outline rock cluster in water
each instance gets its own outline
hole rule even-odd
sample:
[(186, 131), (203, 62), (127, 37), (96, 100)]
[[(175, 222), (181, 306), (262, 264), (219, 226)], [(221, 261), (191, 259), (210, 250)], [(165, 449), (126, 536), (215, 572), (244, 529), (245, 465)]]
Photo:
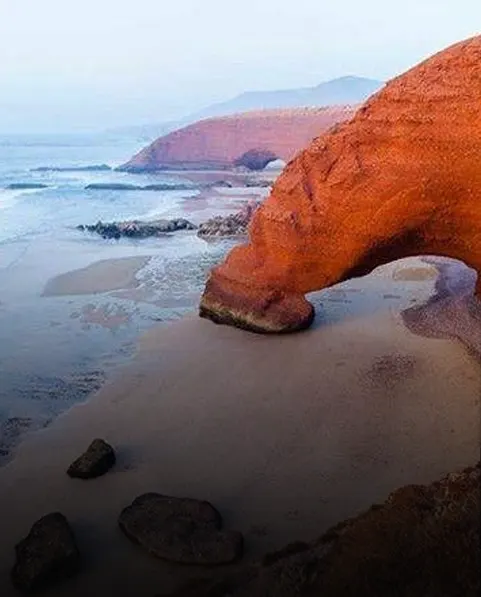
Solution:
[(305, 298), (306, 293), (324, 288), (353, 277), (365, 275), (380, 265), (400, 258), (423, 254), (442, 255), (463, 261), (478, 271), (477, 294), (481, 299), (481, 47), (481, 35), (452, 46), (427, 60), (389, 83), (362, 106), (351, 120), (338, 125), (316, 140), (289, 163), (274, 185), (271, 194), (257, 211), (250, 225), (250, 242), (231, 251), (224, 262), (211, 272), (201, 300), (200, 315), (216, 322), (233, 325), (261, 333), (291, 332), (307, 328), (314, 319), (314, 308)]
[(143, 238), (159, 236), (181, 230), (193, 230), (197, 227), (187, 220), (182, 218), (169, 220), (165, 219), (147, 222), (137, 221), (138, 220), (115, 223), (104, 223), (100, 221), (93, 225), (81, 225), (77, 226), (77, 230), (91, 232), (99, 234), (105, 239), (118, 239), (122, 237), (135, 238)]
[(239, 236), (243, 236), (247, 234), (248, 226), (255, 212), (262, 202), (258, 201), (251, 201), (246, 204), (239, 212), (225, 216), (216, 216), (199, 225), (197, 235), (201, 238), (235, 237)]

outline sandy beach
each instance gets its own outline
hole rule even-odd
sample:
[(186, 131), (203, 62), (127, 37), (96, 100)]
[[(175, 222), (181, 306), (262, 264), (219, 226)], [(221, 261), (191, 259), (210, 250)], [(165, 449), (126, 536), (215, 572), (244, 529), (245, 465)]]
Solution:
[[(315, 296), (318, 315), (313, 329), (293, 336), (266, 337), (212, 324), (193, 315), (175, 323), (154, 329), (143, 336), (136, 359), (86, 404), (75, 406), (47, 429), (34, 434), (18, 448), (15, 459), (0, 470), (2, 529), (0, 536), (0, 595), (14, 595), (8, 574), (14, 560), (14, 546), (40, 516), (59, 509), (72, 523), (84, 560), (84, 571), (76, 578), (48, 591), (46, 595), (107, 595), (144, 597), (170, 591), (183, 579), (201, 574), (200, 570), (165, 564), (130, 543), (117, 528), (117, 516), (136, 496), (147, 491), (207, 499), (220, 510), (227, 528), (239, 530), (245, 535), (247, 561), (295, 540), (312, 540), (334, 524), (386, 498), (389, 492), (407, 483), (428, 483), (452, 470), (472, 465), (479, 459), (481, 375), (480, 363), (461, 341), (447, 337), (427, 337), (423, 330), (409, 331), (402, 314), (411, 305), (418, 317), (438, 285), (436, 267), (418, 260), (392, 264), (384, 270)], [(99, 479), (85, 482), (70, 479), (65, 473), (69, 463), (83, 451), (94, 437), (102, 437), (116, 447), (119, 459), (113, 471)]]
[(149, 256), (135, 256), (116, 259), (110, 259), (98, 261), (84, 268), (65, 273), (52, 279), (47, 283), (43, 292), (43, 296), (54, 296), (88, 294), (93, 294), (136, 287), (136, 274), (149, 260)]

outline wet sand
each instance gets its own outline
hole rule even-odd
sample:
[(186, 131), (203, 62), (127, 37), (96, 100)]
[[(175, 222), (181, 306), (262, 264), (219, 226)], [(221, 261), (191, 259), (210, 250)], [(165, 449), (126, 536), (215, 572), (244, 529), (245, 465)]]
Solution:
[[(380, 273), (338, 291), (346, 302), (329, 303), (326, 299), (312, 330), (296, 335), (277, 337), (258, 336), (201, 320), (194, 315), (176, 323), (156, 328), (143, 337), (136, 360), (86, 404), (76, 406), (45, 431), (39, 432), (21, 445), (13, 462), (0, 470), (2, 529), (0, 536), (0, 595), (14, 595), (8, 577), (15, 543), (27, 533), (32, 523), (47, 512), (60, 510), (70, 519), (85, 557), (85, 572), (45, 595), (107, 595), (144, 597), (167, 591), (198, 570), (164, 564), (130, 543), (116, 527), (117, 514), (139, 494), (149, 491), (210, 500), (222, 513), (226, 526), (245, 533), (247, 559), (295, 540), (311, 540), (334, 524), (384, 499), (390, 491), (404, 484), (430, 482), (452, 470), (473, 464), (479, 459), (481, 374), (479, 362), (460, 342), (414, 334), (404, 324), (401, 309), (393, 307), (366, 312), (369, 299), (385, 292)], [(67, 467), (94, 437), (103, 437), (118, 449), (118, 465), (103, 478), (87, 482), (71, 480), (65, 473)], [(416, 300), (435, 292), (435, 278), (415, 272), (420, 288)], [(381, 299), (382, 305), (393, 305), (393, 299)], [(329, 304), (337, 315), (329, 318)]]
[(122, 258), (97, 261), (86, 267), (62, 274), (48, 281), (43, 292), (43, 296), (57, 296), (72, 295), (93, 294), (137, 287), (136, 273), (147, 264), (150, 258), (149, 256), (135, 256)]

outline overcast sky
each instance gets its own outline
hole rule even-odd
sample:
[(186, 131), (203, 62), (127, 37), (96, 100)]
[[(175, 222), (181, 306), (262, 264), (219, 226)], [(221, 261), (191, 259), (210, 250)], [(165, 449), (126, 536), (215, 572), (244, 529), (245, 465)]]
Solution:
[(479, 33), (481, 29), (481, 0), (240, 0), (0, 0), (0, 132), (28, 132), (94, 129), (175, 119), (212, 102), (227, 99), (245, 90), (286, 88), (315, 85), (322, 81), (348, 74), (389, 79), (447, 45)]

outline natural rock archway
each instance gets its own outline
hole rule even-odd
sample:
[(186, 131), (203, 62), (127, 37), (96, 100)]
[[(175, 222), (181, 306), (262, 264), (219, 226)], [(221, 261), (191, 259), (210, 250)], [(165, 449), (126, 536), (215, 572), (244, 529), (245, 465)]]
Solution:
[(234, 161), (234, 165), (237, 167), (245, 167), (251, 170), (263, 170), (269, 163), (274, 161), (280, 157), (269, 149), (250, 149)]
[[(305, 294), (369, 272), (381, 264), (405, 257), (424, 254), (441, 255), (462, 260), (481, 274), (481, 35), (445, 49), (392, 81), (360, 108), (353, 118), (320, 137), (289, 163), (275, 185), (270, 196), (258, 210), (251, 223), (249, 243), (233, 249), (222, 264), (212, 271), (201, 300), (200, 315), (216, 321), (263, 333), (289, 332), (309, 327), (315, 313)], [(478, 275), (476, 294), (481, 297), (481, 279)]]

